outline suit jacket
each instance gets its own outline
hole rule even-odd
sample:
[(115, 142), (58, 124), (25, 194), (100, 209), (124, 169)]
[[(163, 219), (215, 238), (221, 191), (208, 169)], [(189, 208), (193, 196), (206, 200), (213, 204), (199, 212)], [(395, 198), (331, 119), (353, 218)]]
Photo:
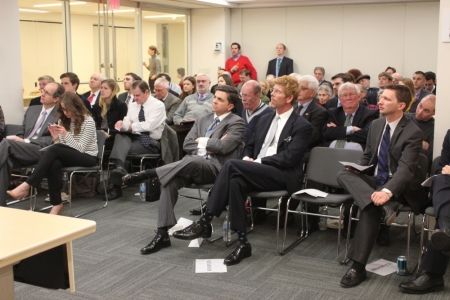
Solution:
[[(392, 174), (392, 178), (385, 183), (379, 190), (386, 188), (391, 191), (394, 197), (399, 198), (403, 197), (417, 215), (420, 211), (421, 203), (425, 198), (424, 190), (421, 186), (422, 176), (418, 166), (418, 159), (421, 152), (423, 136), (421, 130), (407, 117), (403, 116), (399, 122), (391, 138), (388, 150), (388, 161), (390, 170)], [(383, 117), (372, 122), (367, 138), (367, 144), (364, 153), (358, 164), (366, 166), (371, 165), (377, 166), (378, 160), (378, 149), (381, 142), (383, 131), (387, 120)], [(372, 168), (370, 176), (374, 174), (375, 168)]]
[[(245, 125), (242, 118), (231, 113), (218, 124), (215, 129), (208, 134), (205, 133), (214, 120), (214, 113), (209, 113), (198, 117), (189, 133), (186, 137), (183, 146), (185, 152), (191, 155), (197, 154), (198, 144), (195, 140), (199, 137), (209, 137), (206, 147), (207, 151), (212, 153), (209, 160), (220, 170), (223, 164), (229, 159), (242, 157), (243, 139)], [(228, 135), (223, 139), (221, 139), (226, 133)]]
[[(88, 99), (91, 94), (91, 91), (89, 91), (82, 94), (82, 96), (86, 98), (86, 100)], [(98, 103), (100, 99), (101, 94), (100, 91), (95, 99), (95, 104), (97, 104)]]
[[(42, 105), (38, 106), (33, 106), (28, 108), (23, 121), (21, 130), (16, 134), (19, 137), (25, 139), (32, 131), (34, 127), (40, 116), (42, 109)], [(45, 124), (50, 123), (54, 124), (58, 122), (57, 112), (55, 107), (50, 114), (46, 118), (45, 122), (41, 128), (36, 139), (30, 139), (30, 143), (39, 145), (42, 147), (48, 146), (48, 145), (52, 144), (52, 138)]]
[(77, 93), (76, 93), (82, 101), (90, 113), (91, 115), (92, 113), (92, 107), (88, 100), (87, 99), (87, 98)]
[(41, 101), (40, 103), (41, 96), (37, 97), (36, 97), (30, 100), (29, 107), (31, 106), (42, 105)]
[[(108, 110), (106, 115), (107, 119), (108, 127), (111, 132), (116, 130), (114, 126), (118, 120), (123, 120), (127, 114), (128, 108), (126, 103), (119, 101), (115, 96), (111, 102), (110, 108)], [(100, 131), (103, 118), (101, 115), (102, 108), (100, 107), (99, 103), (96, 102), (92, 108), (92, 112), (95, 123), (98, 130)]]
[[(313, 129), (312, 135), (309, 144), (308, 149), (311, 149), (321, 144), (322, 144), (322, 133), (323, 127), (327, 121), (328, 115), (327, 110), (324, 108), (313, 99), (306, 109), (302, 117), (308, 121), (312, 125)], [(298, 107), (299, 103), (297, 102), (294, 106), (294, 111), (296, 111)]]
[(174, 124), (173, 123), (173, 116), (175, 112), (180, 105), (181, 104), (181, 100), (177, 97), (170, 93), (168, 93), (164, 102), (164, 104), (166, 112), (166, 123), (170, 125)]
[(435, 172), (435, 174), (442, 174), (442, 168), (445, 166), (450, 164), (450, 130), (448, 130), (444, 138), (443, 145), (441, 152), (441, 154), (438, 166)]
[(419, 99), (416, 99), (412, 105), (409, 111), (411, 113), (415, 113), (418, 105), (422, 99), (426, 96), (430, 95), (431, 93), (429, 92), (424, 88), (423, 87), (419, 95)]
[(324, 141), (323, 145), (327, 147), (331, 144), (332, 141), (340, 139), (346, 139), (344, 140), (355, 142), (361, 145), (363, 149), (365, 149), (367, 136), (370, 125), (372, 121), (378, 118), (379, 114), (378, 110), (372, 110), (360, 104), (353, 118), (352, 122), (352, 126), (356, 126), (362, 129), (348, 135), (347, 136), (346, 129), (344, 126), (346, 118), (345, 112), (343, 110), (342, 106), (337, 108), (332, 108), (328, 110), (328, 119), (326, 123), (333, 122), (338, 127), (329, 127), (325, 124), (323, 127), (323, 137)]
[(331, 108), (337, 108), (338, 101), (338, 97), (334, 97), (330, 99), (325, 103), (325, 109), (327, 109), (327, 110)]
[[(309, 141), (311, 137), (313, 129), (310, 123), (293, 111), (282, 130), (278, 142), (276, 154), (262, 158), (261, 163), (283, 170), (284, 177), (289, 195), (301, 189), (303, 181), (303, 157), (308, 147)], [(260, 117), (254, 134), (244, 149), (244, 157), (247, 156), (251, 158), (256, 159), (260, 152), (267, 134), (270, 128), (272, 121), (277, 112), (273, 111)]]
[[(287, 57), (283, 57), (283, 58), (280, 65), (278, 76), (279, 77), (293, 73), (293, 60)], [(274, 75), (275, 76), (276, 75), (277, 59), (278, 58), (276, 58), (269, 61), (266, 76), (270, 74)]]
[(124, 92), (124, 93), (119, 94), (117, 97), (119, 101), (126, 102), (126, 99), (128, 95), (128, 92)]

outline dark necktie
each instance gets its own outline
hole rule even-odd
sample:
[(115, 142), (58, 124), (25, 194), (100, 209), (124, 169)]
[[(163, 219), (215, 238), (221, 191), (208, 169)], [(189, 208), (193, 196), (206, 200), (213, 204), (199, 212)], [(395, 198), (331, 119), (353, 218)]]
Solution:
[[(141, 144), (146, 148), (150, 145), (151, 141), (151, 139), (148, 132), (141, 132)], [(139, 122), (144, 122), (145, 120), (144, 110), (142, 104), (138, 116)]]
[(385, 184), (387, 180), (389, 175), (388, 156), (388, 151), (390, 140), (390, 127), (387, 123), (386, 127), (380, 146), (378, 157), (378, 169), (376, 179), (376, 187), (378, 188)]
[(301, 105), (297, 108), (296, 112), (299, 116), (302, 109), (303, 109), (303, 105)]
[[(336, 141), (335, 146), (334, 148), (338, 148), (343, 149), (345, 148), (346, 139), (340, 139)], [(352, 115), (350, 114), (349, 113), (346, 117), (346, 122), (345, 120), (344, 126), (345, 128), (352, 125), (351, 123), (351, 119)]]
[(215, 129), (217, 125), (220, 121), (221, 120), (217, 117), (216, 117), (211, 125), (207, 128), (206, 135)]

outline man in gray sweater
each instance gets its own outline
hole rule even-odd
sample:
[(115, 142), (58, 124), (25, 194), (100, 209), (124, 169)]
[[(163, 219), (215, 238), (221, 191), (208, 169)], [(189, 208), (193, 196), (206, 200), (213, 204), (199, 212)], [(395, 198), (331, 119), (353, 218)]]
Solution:
[(211, 83), (209, 75), (201, 73), (197, 74), (197, 75), (196, 81), (197, 93), (191, 95), (185, 98), (174, 114), (173, 121), (175, 125), (179, 125), (183, 123), (195, 121), (199, 116), (212, 112), (212, 102), (215, 96), (209, 92), (210, 83)]

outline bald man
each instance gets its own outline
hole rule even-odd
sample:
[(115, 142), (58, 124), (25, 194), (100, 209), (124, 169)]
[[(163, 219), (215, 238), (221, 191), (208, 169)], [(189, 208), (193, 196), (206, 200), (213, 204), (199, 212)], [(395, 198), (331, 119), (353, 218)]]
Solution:
[(82, 95), (87, 98), (91, 105), (91, 107), (98, 101), (100, 100), (100, 92), (101, 82), (106, 79), (101, 73), (96, 72), (91, 75), (89, 83), (90, 91), (87, 92), (83, 94)]

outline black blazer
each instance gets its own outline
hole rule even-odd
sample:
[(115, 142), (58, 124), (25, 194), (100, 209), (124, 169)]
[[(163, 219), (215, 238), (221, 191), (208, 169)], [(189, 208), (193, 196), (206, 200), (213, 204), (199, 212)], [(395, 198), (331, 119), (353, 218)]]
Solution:
[[(125, 103), (118, 100), (116, 96), (112, 100), (110, 107), (106, 115), (107, 117), (108, 127), (111, 131), (115, 131), (114, 126), (118, 120), (123, 120), (126, 115), (127, 115), (128, 107)], [(96, 128), (100, 131), (103, 118), (101, 115), (102, 108), (100, 107), (99, 103), (96, 102), (93, 107), (93, 117), (96, 124)]]
[(330, 99), (325, 103), (325, 109), (329, 110), (331, 108), (337, 108), (338, 101), (338, 97), (334, 97)]
[[(91, 91), (87, 91), (89, 92), (85, 92), (84, 94), (81, 95), (86, 98), (86, 100), (88, 99), (91, 94)], [(97, 97), (96, 98), (95, 103), (98, 103), (100, 99), (101, 93), (98, 93)]]
[[(303, 156), (307, 150), (313, 129), (310, 123), (306, 121), (303, 117), (299, 116), (293, 111), (282, 130), (278, 142), (277, 153), (273, 155), (262, 158), (261, 163), (275, 167), (283, 170), (284, 179), (287, 187), (288, 193), (291, 194), (301, 189), (303, 181)], [(248, 144), (244, 149), (244, 157), (247, 156), (251, 158), (256, 159), (259, 154), (276, 112), (274, 111), (260, 117), (256, 127), (255, 134), (252, 135)]]
[(91, 115), (92, 115), (92, 107), (91, 105), (87, 99), (87, 98), (77, 93), (75, 94), (78, 95), (80, 99), (81, 99), (85, 106), (87, 108)]
[(328, 119), (326, 123), (333, 122), (338, 127), (327, 127), (327, 124), (324, 125), (323, 130), (323, 137), (324, 141), (323, 145), (327, 147), (331, 144), (332, 141), (340, 139), (345, 139), (349, 141), (355, 142), (361, 145), (363, 149), (365, 149), (368, 132), (371, 122), (379, 117), (379, 113), (378, 110), (372, 110), (360, 104), (353, 118), (352, 125), (361, 128), (360, 130), (348, 135), (346, 133), (346, 127), (344, 127), (346, 117), (342, 107), (334, 108), (328, 110)]
[(379, 88), (369, 88), (366, 94), (366, 99), (369, 104), (377, 105), (378, 103), (378, 96)]
[[(287, 57), (283, 57), (283, 58), (281, 62), (278, 76), (280, 77), (286, 75), (293, 73), (293, 60)], [(275, 76), (276, 74), (277, 58), (276, 58), (269, 61), (266, 76), (270, 74), (274, 75)]]
[(128, 96), (128, 92), (124, 92), (124, 93), (119, 94), (117, 97), (119, 101), (124, 102), (125, 102)]
[(29, 107), (32, 106), (38, 105), (42, 105), (41, 101), (40, 103), (41, 96), (37, 97), (36, 97), (30, 100)]
[[(313, 129), (312, 135), (309, 144), (308, 149), (311, 149), (317, 146), (322, 144), (322, 130), (327, 120), (328, 116), (327, 110), (320, 105), (313, 99), (313, 100), (308, 106), (302, 116), (304, 118), (312, 125)], [(294, 106), (294, 111), (296, 111), (298, 107), (298, 101)]]

